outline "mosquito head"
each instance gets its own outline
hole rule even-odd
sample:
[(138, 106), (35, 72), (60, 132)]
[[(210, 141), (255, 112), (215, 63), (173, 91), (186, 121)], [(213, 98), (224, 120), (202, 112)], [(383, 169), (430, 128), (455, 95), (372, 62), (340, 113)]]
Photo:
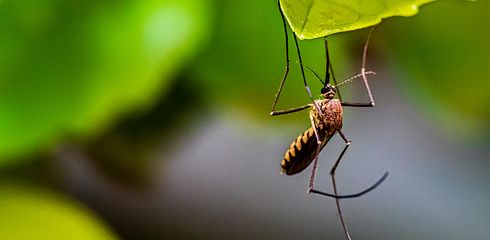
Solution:
[(327, 83), (321, 90), (321, 92), (322, 96), (326, 99), (333, 99), (336, 94), (336, 91), (334, 87)]

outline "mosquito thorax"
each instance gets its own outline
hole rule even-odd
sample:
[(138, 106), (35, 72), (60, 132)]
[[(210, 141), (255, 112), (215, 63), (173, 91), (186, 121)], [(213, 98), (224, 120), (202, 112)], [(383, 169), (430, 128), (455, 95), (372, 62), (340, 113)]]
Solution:
[(333, 99), (336, 94), (336, 92), (335, 88), (330, 85), (331, 84), (326, 84), (321, 90), (321, 92), (322, 96), (326, 99)]

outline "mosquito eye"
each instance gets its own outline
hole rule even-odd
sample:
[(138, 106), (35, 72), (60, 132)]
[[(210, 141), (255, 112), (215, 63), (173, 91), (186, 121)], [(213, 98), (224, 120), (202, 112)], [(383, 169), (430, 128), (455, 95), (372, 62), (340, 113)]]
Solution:
[(324, 88), (321, 89), (321, 94), (324, 94), (328, 92), (328, 89), (324, 87)]

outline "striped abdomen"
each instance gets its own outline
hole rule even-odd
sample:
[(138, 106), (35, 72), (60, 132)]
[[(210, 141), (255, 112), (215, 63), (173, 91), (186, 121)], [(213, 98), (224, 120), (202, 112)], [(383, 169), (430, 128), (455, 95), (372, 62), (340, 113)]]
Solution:
[(310, 127), (302, 134), (297, 137), (291, 144), (289, 148), (286, 152), (284, 158), (281, 162), (281, 168), (284, 173), (288, 175), (292, 175), (298, 173), (302, 171), (313, 161), (316, 156), (319, 147), (323, 148), (328, 141), (332, 135), (326, 137), (324, 131), (319, 131), (320, 137), (322, 141), (321, 147), (318, 145), (316, 137), (313, 128)]

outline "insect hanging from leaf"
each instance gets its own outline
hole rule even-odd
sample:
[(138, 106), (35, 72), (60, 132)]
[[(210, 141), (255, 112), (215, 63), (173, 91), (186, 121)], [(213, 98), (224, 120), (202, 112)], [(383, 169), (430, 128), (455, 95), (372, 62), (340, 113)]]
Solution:
[[(326, 74), (324, 82), (318, 74), (308, 67), (303, 64), (297, 37), (293, 34), (304, 86), (312, 103), (297, 107), (283, 110), (276, 110), (276, 106), (289, 72), (290, 67), (290, 63), (288, 47), (288, 38), (286, 20), (281, 10), (280, 1), (278, 1), (279, 9), (283, 21), (286, 43), (286, 66), (284, 74), (274, 99), (272, 109), (270, 115), (274, 116), (288, 114), (308, 109), (310, 110), (309, 116), (311, 124), (311, 127), (297, 137), (291, 144), (287, 150), (281, 163), (281, 170), (287, 175), (292, 175), (301, 172), (313, 163), (308, 192), (335, 198), (338, 214), (345, 234), (347, 239), (351, 239), (341, 210), (340, 199), (345, 198), (353, 198), (361, 196), (369, 192), (381, 184), (388, 175), (388, 171), (374, 184), (368, 188), (358, 193), (346, 195), (339, 195), (338, 193), (335, 175), (336, 170), (340, 162), (351, 143), (344, 134), (342, 130), (343, 122), (343, 107), (374, 107), (375, 103), (366, 76), (376, 74), (373, 72), (365, 70), (367, 51), (371, 35), (375, 28), (372, 28), (368, 35), (364, 48), (361, 73), (338, 84), (333, 73), (333, 68), (330, 60), (327, 37), (323, 38), (326, 51)], [(333, 193), (322, 192), (314, 188), (315, 178), (318, 165), (318, 158), (321, 151), (337, 132), (346, 144), (330, 171), (333, 189)], [(353, 81), (355, 79), (362, 79), (369, 97), (370, 102), (343, 102), (338, 86)], [(306, 80), (304, 67), (307, 67), (322, 83), (321, 93), (322, 99), (315, 100), (312, 95)]]

